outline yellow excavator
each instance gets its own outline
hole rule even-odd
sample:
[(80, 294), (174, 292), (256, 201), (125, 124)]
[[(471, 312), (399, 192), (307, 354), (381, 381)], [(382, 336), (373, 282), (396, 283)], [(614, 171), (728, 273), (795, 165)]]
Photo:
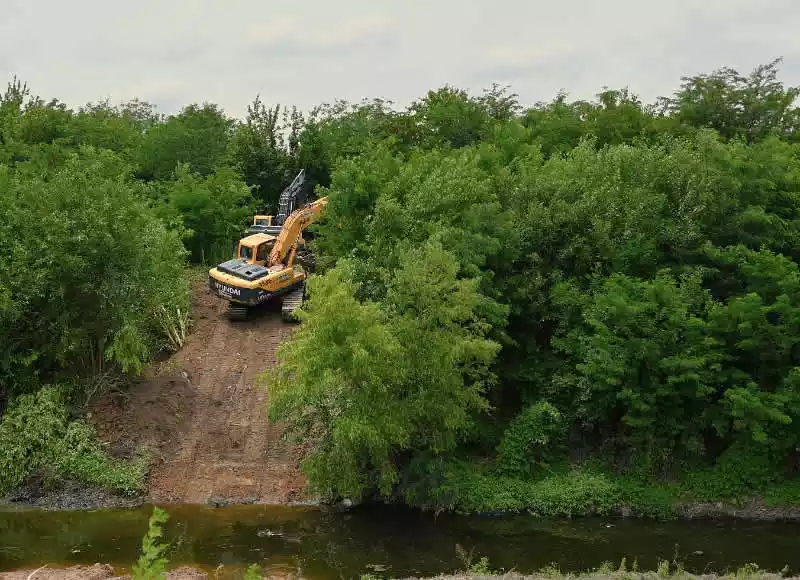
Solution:
[(233, 320), (243, 320), (247, 318), (249, 309), (277, 297), (282, 297), (282, 317), (286, 322), (295, 320), (295, 311), (303, 302), (307, 272), (301, 264), (295, 263), (298, 247), (304, 243), (302, 234), (305, 229), (320, 218), (327, 203), (327, 196), (293, 210), (285, 219), (277, 236), (261, 231), (248, 235), (239, 241), (234, 258), (219, 265), (209, 271), (209, 286), (213, 293), (229, 301), (229, 318)]

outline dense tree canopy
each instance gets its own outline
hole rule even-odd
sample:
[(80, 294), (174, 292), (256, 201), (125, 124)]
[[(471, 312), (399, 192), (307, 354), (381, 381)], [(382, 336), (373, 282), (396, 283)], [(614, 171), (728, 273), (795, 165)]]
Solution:
[(312, 484), (330, 495), (441, 498), (449, 473), (464, 459), (487, 474), (532, 477), (541, 458), (560, 463), (577, 447), (623, 471), (642, 464), (653, 478), (678, 469), (701, 469), (739, 453), (744, 470), (769, 468), (775, 478), (788, 474), (796, 462), (800, 420), (800, 393), (795, 385), (800, 339), (795, 324), (800, 160), (795, 142), (796, 90), (777, 81), (777, 60), (745, 78), (727, 69), (685, 80), (675, 95), (647, 107), (628, 90), (604, 90), (594, 102), (568, 102), (564, 95), (522, 111), (513, 96), (498, 88), (478, 98), (448, 87), (433, 91), (401, 113), (391, 113), (373, 104), (320, 121), (299, 142), (326, 148), (328, 210), (317, 245), (325, 271), (314, 281), (303, 327), (284, 349), (284, 366), (274, 380), (273, 416), (290, 418), (296, 430), (317, 441), (308, 463)]
[[(628, 88), (602, 90), (594, 99), (570, 101), (565, 93), (527, 108), (505, 87), (493, 86), (477, 97), (451, 86), (435, 88), (403, 109), (381, 99), (323, 104), (307, 114), (255, 99), (239, 122), (211, 103), (189, 105), (169, 116), (145, 102), (88, 104), (76, 110), (35, 96), (15, 78), (0, 99), (0, 276), (0, 407), (14, 399), (12, 417), (45, 412), (61, 434), (70, 430), (50, 393), (28, 397), (45, 383), (83, 380), (105, 367), (132, 374), (174, 336), (169, 330), (187, 310), (186, 264), (223, 260), (254, 211), (275, 211), (280, 192), (301, 168), (330, 200), (314, 241), (319, 263), (300, 329), (282, 350), (281, 366), (269, 378), (272, 415), (312, 442), (306, 464), (312, 485), (329, 496), (375, 497), (476, 507), (534, 505), (557, 484), (546, 483), (529, 494), (524, 483), (567, 470), (576, 456), (610, 473), (683, 480), (692, 493), (729, 494), (796, 474), (800, 463), (800, 163), (798, 90), (779, 81), (777, 60), (744, 76), (728, 68), (683, 79), (675, 93), (646, 105)], [(557, 480), (597, 491), (609, 487), (599, 475), (583, 473)], [(0, 434), (15, 438), (8, 425)]]

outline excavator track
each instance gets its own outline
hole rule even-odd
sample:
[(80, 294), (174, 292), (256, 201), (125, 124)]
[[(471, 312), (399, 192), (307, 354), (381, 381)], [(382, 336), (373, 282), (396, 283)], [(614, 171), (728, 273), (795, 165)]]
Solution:
[(242, 321), (248, 319), (248, 308), (244, 306), (236, 305), (232, 303), (229, 303), (228, 312), (228, 316), (229, 320), (236, 321)]
[(305, 281), (298, 288), (290, 292), (283, 297), (282, 304), (282, 318), (284, 322), (297, 322), (295, 311), (301, 307), (304, 298), (305, 286)]

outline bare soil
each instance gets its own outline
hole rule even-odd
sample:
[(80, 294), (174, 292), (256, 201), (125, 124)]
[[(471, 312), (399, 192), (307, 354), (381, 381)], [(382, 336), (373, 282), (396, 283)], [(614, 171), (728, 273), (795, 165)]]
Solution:
[[(95, 564), (90, 566), (74, 566), (66, 568), (42, 567), (38, 569), (0, 573), (0, 580), (130, 580), (131, 576), (127, 575), (118, 576), (112, 566), (105, 564)], [(167, 580), (205, 580), (209, 578), (208, 574), (200, 570), (183, 567), (168, 572), (166, 576)]]
[(297, 326), (281, 321), (280, 303), (267, 304), (246, 321), (233, 323), (226, 318), (227, 302), (212, 295), (204, 280), (193, 282), (193, 328), (183, 348), (168, 359), (153, 365), (140, 382), (124, 392), (112, 393), (98, 399), (92, 406), (89, 417), (113, 454), (127, 457), (140, 447), (149, 448), (155, 457), (151, 472), (147, 500), (155, 503), (260, 504), (290, 503), (303, 500), (305, 479), (299, 470), (301, 451), (283, 437), (283, 425), (267, 422), (267, 389), (258, 384), (259, 375), (276, 364), (276, 348), (293, 333)]

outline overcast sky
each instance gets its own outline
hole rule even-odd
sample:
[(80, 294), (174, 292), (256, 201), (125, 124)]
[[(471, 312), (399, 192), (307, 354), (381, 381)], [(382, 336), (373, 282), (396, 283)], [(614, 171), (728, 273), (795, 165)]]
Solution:
[(3, 0), (0, 9), (0, 70), (10, 79), (14, 73), (27, 82), (35, 94), (77, 105), (110, 97), (113, 103), (138, 97), (158, 105), (162, 112), (174, 112), (190, 102), (216, 101), (232, 116), (240, 116), (258, 92), (266, 103), (294, 104), (303, 109), (339, 98), (383, 97), (404, 105), (433, 88), (449, 84), (477, 92), (495, 82), (511, 85), (524, 104), (550, 99), (563, 87), (575, 98), (590, 98), (604, 87), (628, 86), (647, 102), (676, 88), (681, 76), (710, 71), (725, 64), (743, 72), (783, 55), (782, 81), (800, 86), (800, 0), (336, 0), (332, 1), (284, 0)]

